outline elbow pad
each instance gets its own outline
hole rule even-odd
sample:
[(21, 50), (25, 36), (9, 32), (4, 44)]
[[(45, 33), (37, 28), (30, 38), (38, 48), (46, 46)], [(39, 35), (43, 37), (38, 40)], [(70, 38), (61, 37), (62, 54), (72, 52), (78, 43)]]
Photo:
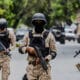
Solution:
[(56, 59), (55, 58), (57, 55), (57, 53), (52, 51), (51, 52), (52, 59)]

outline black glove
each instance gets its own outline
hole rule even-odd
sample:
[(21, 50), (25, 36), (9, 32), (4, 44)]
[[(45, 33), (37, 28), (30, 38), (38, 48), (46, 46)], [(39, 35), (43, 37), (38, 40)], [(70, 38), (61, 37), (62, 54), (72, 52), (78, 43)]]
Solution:
[(18, 51), (20, 52), (18, 53), (24, 54), (24, 52), (22, 50), (23, 47), (19, 47)]
[(51, 51), (52, 59), (56, 59), (55, 58), (57, 55), (57, 53), (53, 51)]
[(24, 75), (22, 80), (28, 80), (27, 75), (28, 74), (24, 74)]

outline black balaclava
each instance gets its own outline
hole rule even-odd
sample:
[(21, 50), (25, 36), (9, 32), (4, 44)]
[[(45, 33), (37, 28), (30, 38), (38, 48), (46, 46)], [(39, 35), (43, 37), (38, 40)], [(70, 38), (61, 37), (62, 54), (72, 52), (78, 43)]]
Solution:
[(8, 36), (8, 32), (6, 28), (6, 30), (2, 32), (0, 32), (0, 36)]
[(35, 32), (38, 33), (42, 33), (44, 29), (43, 26), (35, 26)]
[(40, 22), (36, 21), (33, 22), (35, 28), (35, 32), (38, 33), (42, 33), (44, 29), (45, 22), (40, 20)]

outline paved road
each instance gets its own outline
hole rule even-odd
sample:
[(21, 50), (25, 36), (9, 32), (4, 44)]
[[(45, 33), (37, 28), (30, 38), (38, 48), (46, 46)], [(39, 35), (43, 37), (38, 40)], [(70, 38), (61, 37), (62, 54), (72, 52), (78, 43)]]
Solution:
[(73, 56), (74, 55), (76, 50), (79, 50), (80, 46), (80, 44), (78, 44), (71, 42), (73, 43), (68, 43), (64, 45), (61, 45), (57, 44), (58, 52), (58, 53), (57, 57), (55, 61), (51, 61), (53, 62), (51, 64), (53, 68), (52, 69), (52, 80), (80, 80), (80, 73), (75, 66), (75, 63), (76, 65), (79, 61), (80, 63), (80, 55), (74, 59)]
[[(52, 76), (52, 80), (80, 80), (80, 73), (75, 66), (75, 63), (76, 65), (79, 61), (80, 63), (80, 54), (78, 57), (74, 58), (73, 57), (74, 53), (75, 55), (75, 50), (78, 50), (80, 48), (80, 44), (78, 44), (75, 42), (66, 42), (66, 44), (64, 45), (62, 45), (58, 43), (56, 43), (58, 52), (58, 54), (55, 60), (54, 60), (50, 62), (51, 64), (52, 70), (51, 74)], [(22, 55), (18, 53), (17, 48), (16, 50), (11, 52), (12, 56), (11, 65), (11, 74), (9, 78), (9, 80), (22, 80), (22, 77), (25, 72), (26, 67), (27, 63), (26, 58), (27, 55), (26, 54)]]

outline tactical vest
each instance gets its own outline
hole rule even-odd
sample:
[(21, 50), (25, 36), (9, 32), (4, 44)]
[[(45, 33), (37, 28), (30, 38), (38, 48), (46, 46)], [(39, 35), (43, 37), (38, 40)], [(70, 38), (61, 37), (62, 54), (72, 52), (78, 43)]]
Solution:
[(10, 44), (9, 31), (1, 33), (0, 34), (0, 39), (1, 43), (6, 47), (4, 48), (9, 48)]
[(39, 47), (42, 53), (43, 57), (47, 56), (49, 53), (49, 47), (45, 47), (45, 39), (47, 38), (49, 31), (45, 31), (42, 36), (43, 37), (39, 36), (33, 36), (33, 34), (31, 30), (29, 33), (30, 42), (29, 46), (33, 46), (31, 47), (38, 46)]

